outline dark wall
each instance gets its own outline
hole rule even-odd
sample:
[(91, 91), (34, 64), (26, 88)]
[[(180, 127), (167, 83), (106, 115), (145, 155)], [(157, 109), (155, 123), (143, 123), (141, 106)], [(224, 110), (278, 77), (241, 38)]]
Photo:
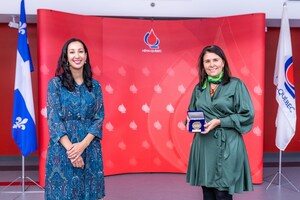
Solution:
[[(0, 73), (1, 81), (0, 88), (1, 94), (0, 113), (0, 155), (19, 155), (20, 153), (16, 145), (11, 136), (12, 119), (13, 99), (14, 81), (16, 60), (17, 38), (18, 29), (9, 28), (6, 24), (0, 23)], [(273, 84), (273, 77), (276, 55), (277, 45), (279, 33), (279, 28), (268, 28), (266, 35), (266, 49), (265, 82), (264, 94), (265, 96), (265, 121), (263, 133), (264, 135), (264, 152), (277, 152), (278, 150), (275, 146), (275, 135), (276, 131), (275, 126), (275, 121), (277, 110), (277, 103), (275, 99), (275, 87)], [(38, 103), (38, 81), (37, 48), (37, 24), (28, 24), (28, 36), (31, 53), (35, 70), (32, 76), (34, 100), (36, 116), (38, 116), (39, 111), (37, 107)], [(296, 96), (300, 96), (300, 82), (296, 80), (300, 80), (300, 28), (291, 28), (291, 35), (293, 48), (294, 70), (294, 76), (296, 92)], [(297, 131), (291, 142), (287, 147), (286, 152), (300, 152), (300, 131)], [(296, 104), (299, 105), (300, 98), (296, 98)], [(300, 127), (300, 119), (297, 122), (297, 127)], [(297, 116), (299, 116), (300, 111), (300, 107), (297, 111)]]

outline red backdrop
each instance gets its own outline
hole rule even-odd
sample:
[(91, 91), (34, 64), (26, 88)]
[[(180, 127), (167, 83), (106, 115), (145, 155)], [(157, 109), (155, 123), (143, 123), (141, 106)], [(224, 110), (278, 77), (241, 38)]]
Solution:
[(234, 76), (241, 78), (246, 84), (253, 100), (256, 114), (254, 126), (251, 132), (244, 136), (250, 161), (253, 183), (262, 183), (263, 141), (264, 96), (263, 98), (265, 51), (265, 14), (254, 14), (208, 19), (182, 20), (149, 20), (102, 18), (77, 15), (47, 10), (38, 10), (39, 105), (40, 173), (40, 184), (44, 186), (45, 161), (48, 139), (47, 121), (45, 115), (47, 82), (53, 77), (60, 51), (65, 41), (71, 37), (77, 37), (83, 39), (88, 46), (94, 74), (94, 78), (100, 81), (103, 90), (105, 111), (106, 116), (103, 128), (103, 142), (104, 169), (106, 175), (124, 173), (147, 172), (176, 172), (185, 173), (192, 136), (186, 131), (183, 123), (193, 87), (198, 81), (196, 64), (199, 53), (204, 46), (211, 44), (217, 44), (223, 48), (228, 58)]

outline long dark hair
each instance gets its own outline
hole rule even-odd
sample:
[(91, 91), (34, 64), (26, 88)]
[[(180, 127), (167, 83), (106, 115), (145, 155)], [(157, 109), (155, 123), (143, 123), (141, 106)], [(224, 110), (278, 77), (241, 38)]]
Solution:
[(202, 86), (204, 83), (208, 75), (207, 74), (204, 68), (203, 59), (204, 59), (204, 55), (208, 52), (217, 54), (223, 60), (224, 64), (224, 75), (221, 83), (220, 84), (224, 85), (228, 83), (230, 81), (231, 73), (227, 59), (224, 52), (223, 51), (220, 47), (215, 45), (210, 45), (212, 46), (208, 46), (204, 47), (200, 55), (198, 60), (199, 76), (199, 87), (202, 88)]
[(70, 43), (75, 42), (79, 42), (82, 44), (87, 55), (87, 58), (85, 63), (83, 67), (83, 77), (85, 86), (87, 87), (90, 92), (92, 89), (92, 74), (89, 56), (88, 50), (86, 46), (82, 40), (75, 38), (70, 38), (64, 45), (62, 49), (61, 54), (59, 58), (57, 68), (54, 76), (58, 76), (62, 82), (62, 85), (68, 89), (69, 91), (73, 91), (74, 90), (76, 86), (75, 81), (72, 75), (69, 64), (68, 63), (68, 47)]

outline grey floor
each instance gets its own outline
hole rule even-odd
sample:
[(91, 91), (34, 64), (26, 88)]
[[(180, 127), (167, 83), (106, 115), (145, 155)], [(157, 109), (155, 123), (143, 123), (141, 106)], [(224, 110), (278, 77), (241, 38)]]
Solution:
[[(142, 173), (140, 174), (126, 174), (109, 176), (105, 177), (106, 189), (106, 196), (105, 200), (202, 200), (201, 188), (188, 185), (185, 181), (185, 174), (167, 173)], [(254, 185), (254, 191), (234, 195), (234, 200), (300, 200), (300, 192), (296, 191), (300, 189), (300, 166), (298, 162), (291, 162), (287, 163), (283, 163), (281, 176), (277, 173), (279, 168), (276, 163), (266, 163), (264, 169), (264, 182), (258, 185)], [(37, 186), (30, 180), (26, 178), (26, 184), (22, 192), (21, 179), (17, 179), (22, 175), (20, 170), (16, 170), (17, 168), (5, 166), (1, 168), (1, 161), (0, 164), (0, 200), (43, 200), (43, 190)], [(27, 169), (25, 176), (37, 182), (38, 173), (35, 167)], [(14, 181), (15, 179), (17, 181), (10, 186), (6, 186)], [(281, 179), (281, 185), (278, 184), (279, 176)], [(9, 165), (9, 162), (4, 162), (8, 165)], [(265, 188), (269, 185), (268, 189)]]

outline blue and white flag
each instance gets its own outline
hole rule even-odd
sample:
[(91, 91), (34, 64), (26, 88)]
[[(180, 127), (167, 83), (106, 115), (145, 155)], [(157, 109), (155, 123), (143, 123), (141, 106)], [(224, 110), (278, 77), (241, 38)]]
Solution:
[(18, 37), (18, 45), (16, 63), (15, 81), (14, 94), (14, 98), (12, 126), (12, 134), (13, 138), (17, 144), (23, 156), (26, 156), (37, 150), (37, 146), (36, 129), (34, 108), (33, 99), (31, 79), (31, 71), (33, 71), (33, 66), (30, 53), (27, 36), (27, 31), (26, 16), (25, 9), (24, 0), (21, 0), (20, 19)]
[(276, 120), (276, 125), (277, 129), (276, 134), (276, 146), (282, 151), (284, 151), (291, 140), (295, 133), (296, 127), (296, 113), (295, 94), (294, 75), (292, 53), (292, 49), (291, 42), (289, 21), (287, 13), (287, 7), (286, 2), (283, 7), (283, 11), (282, 15), (280, 32), (278, 45), (274, 76), (274, 83), (276, 87), (276, 99), (278, 103), (278, 108)]

